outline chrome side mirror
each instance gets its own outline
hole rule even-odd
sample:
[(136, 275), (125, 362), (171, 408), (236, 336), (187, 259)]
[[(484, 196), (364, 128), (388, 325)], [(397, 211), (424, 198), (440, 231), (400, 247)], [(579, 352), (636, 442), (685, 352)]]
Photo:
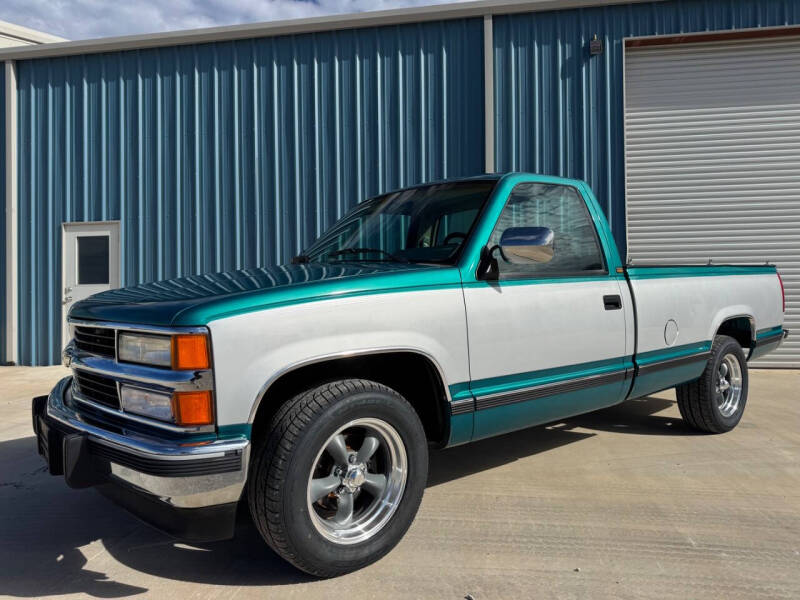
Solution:
[(501, 253), (504, 259), (513, 264), (532, 264), (547, 263), (551, 261), (554, 255), (554, 232), (548, 227), (512, 227), (503, 231), (499, 244)]

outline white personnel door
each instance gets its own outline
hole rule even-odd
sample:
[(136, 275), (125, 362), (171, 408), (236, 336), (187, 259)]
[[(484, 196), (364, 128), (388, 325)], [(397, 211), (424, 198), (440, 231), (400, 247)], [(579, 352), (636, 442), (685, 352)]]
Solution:
[(120, 282), (119, 243), (119, 222), (84, 222), (82, 223), (64, 223), (62, 231), (63, 282), (62, 313), (62, 347), (66, 345), (70, 337), (65, 318), (73, 304), (94, 294), (119, 287)]

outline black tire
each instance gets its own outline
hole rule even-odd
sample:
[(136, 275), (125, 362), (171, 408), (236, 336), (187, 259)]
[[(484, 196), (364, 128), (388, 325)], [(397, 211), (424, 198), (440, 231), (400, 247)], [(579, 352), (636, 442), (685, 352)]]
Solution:
[[(741, 347), (735, 339), (722, 335), (717, 335), (712, 345), (711, 355), (705, 370), (699, 379), (676, 387), (676, 392), (679, 410), (684, 421), (692, 428), (700, 431), (712, 433), (722, 433), (732, 430), (741, 420), (747, 400), (748, 390), (748, 371), (746, 359)], [(741, 372), (741, 393), (735, 409), (729, 414), (724, 414), (720, 405), (721, 393), (717, 390), (718, 377), (723, 361), (729, 356), (737, 361)]]
[[(349, 379), (331, 382), (301, 393), (284, 404), (273, 417), (264, 435), (254, 448), (248, 483), (248, 502), (253, 521), (265, 541), (282, 557), (303, 571), (318, 577), (331, 577), (354, 571), (378, 560), (390, 551), (402, 538), (417, 513), (427, 481), (428, 461), (427, 442), (423, 427), (415, 410), (401, 395), (385, 386), (372, 381)], [(356, 419), (378, 419), (389, 424), (402, 439), (407, 459), (407, 476), (402, 494), (391, 517), (372, 537), (362, 542), (343, 544), (331, 541), (322, 535), (314, 525), (308, 503), (309, 477), (324, 445), (339, 429)]]

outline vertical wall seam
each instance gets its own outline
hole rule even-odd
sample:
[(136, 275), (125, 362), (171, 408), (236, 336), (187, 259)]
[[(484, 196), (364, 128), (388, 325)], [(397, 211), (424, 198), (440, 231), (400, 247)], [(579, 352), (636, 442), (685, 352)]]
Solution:
[(5, 192), (6, 258), (6, 315), (6, 361), (12, 363), (18, 362), (18, 270), (18, 187), (17, 158), (17, 78), (16, 62), (12, 61), (5, 61), (5, 179), (6, 187)]
[(495, 151), (494, 128), (495, 119), (494, 102), (495, 87), (494, 82), (494, 62), (493, 17), (489, 13), (483, 17), (483, 29), (484, 99), (484, 169), (486, 173), (493, 173), (495, 169)]
[(46, 364), (58, 361), (61, 320), (60, 242), (49, 235), (67, 221), (120, 220), (120, 281), (124, 286), (218, 270), (261, 267), (285, 261), (360, 200), (408, 184), (481, 173), (484, 165), (481, 33), (481, 17), (459, 20), (118, 52), (18, 61), (19, 80), (18, 203), (19, 324), (18, 355), (21, 364)]

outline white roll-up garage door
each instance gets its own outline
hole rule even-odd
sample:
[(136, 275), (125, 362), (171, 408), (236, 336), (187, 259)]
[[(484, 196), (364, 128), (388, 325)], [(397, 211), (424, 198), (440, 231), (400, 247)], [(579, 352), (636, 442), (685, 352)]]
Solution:
[(786, 327), (793, 333), (778, 351), (759, 361), (759, 366), (800, 367), (800, 38), (775, 38), (768, 40), (748, 40), (626, 48), (625, 101), (627, 235), (629, 258), (634, 264), (675, 263), (776, 263), (785, 283), (787, 298)]

